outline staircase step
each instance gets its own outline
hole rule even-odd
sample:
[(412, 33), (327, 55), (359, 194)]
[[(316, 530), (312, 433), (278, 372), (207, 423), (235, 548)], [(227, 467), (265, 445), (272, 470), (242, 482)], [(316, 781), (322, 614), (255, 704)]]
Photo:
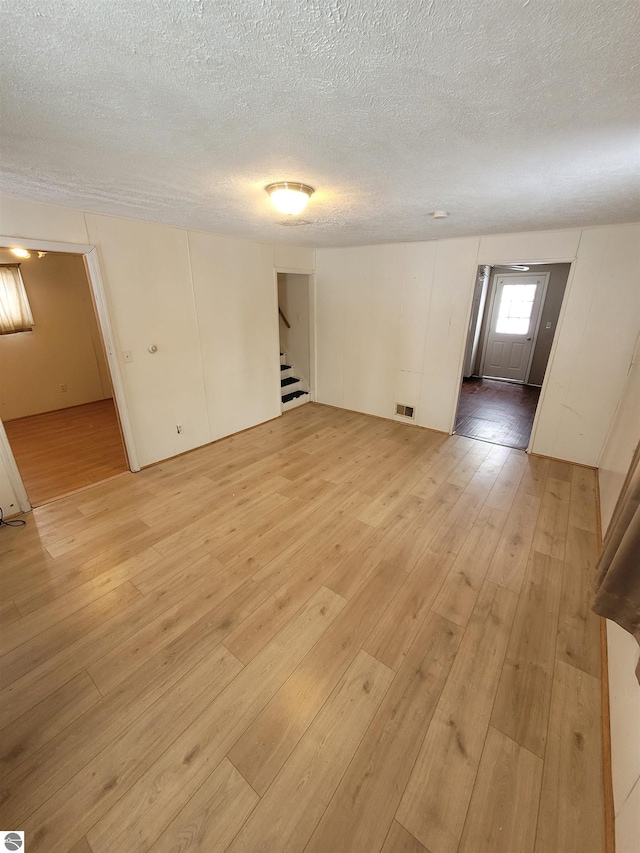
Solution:
[(281, 387), (285, 387), (292, 384), (299, 383), (301, 380), (297, 378), (291, 376), (281, 380)]
[(303, 396), (308, 395), (309, 392), (298, 390), (293, 392), (286, 394), (282, 396), (282, 404), (286, 403), (293, 399)]
[(291, 365), (283, 364), (281, 364), (280, 367), (281, 371), (283, 371), (291, 368)]

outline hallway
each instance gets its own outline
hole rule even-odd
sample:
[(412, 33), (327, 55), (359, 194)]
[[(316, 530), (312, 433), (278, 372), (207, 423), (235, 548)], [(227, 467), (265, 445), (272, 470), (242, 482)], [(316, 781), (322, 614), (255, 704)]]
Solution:
[(463, 380), (454, 433), (469, 437), (523, 450), (527, 449), (540, 393), (540, 388), (503, 381), (473, 377)]

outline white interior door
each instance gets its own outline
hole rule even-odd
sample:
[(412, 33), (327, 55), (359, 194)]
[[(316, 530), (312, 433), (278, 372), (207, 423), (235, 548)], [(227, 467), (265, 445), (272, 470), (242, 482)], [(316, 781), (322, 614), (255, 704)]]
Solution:
[(496, 276), (491, 303), (481, 370), (481, 375), (492, 378), (500, 378), (525, 383), (527, 378), (536, 338), (541, 309), (544, 301), (549, 274), (514, 273)]

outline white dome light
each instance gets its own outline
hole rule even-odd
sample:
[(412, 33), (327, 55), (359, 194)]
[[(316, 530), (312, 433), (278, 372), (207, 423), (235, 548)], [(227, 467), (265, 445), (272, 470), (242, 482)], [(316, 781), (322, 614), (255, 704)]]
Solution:
[(311, 195), (315, 192), (312, 187), (298, 182), (284, 181), (271, 184), (265, 187), (273, 205), (283, 214), (294, 215), (300, 214), (305, 208)]
[(10, 250), (15, 256), (20, 258), (27, 259), (31, 257), (30, 252), (25, 249), (19, 247), (15, 247), (10, 249)]

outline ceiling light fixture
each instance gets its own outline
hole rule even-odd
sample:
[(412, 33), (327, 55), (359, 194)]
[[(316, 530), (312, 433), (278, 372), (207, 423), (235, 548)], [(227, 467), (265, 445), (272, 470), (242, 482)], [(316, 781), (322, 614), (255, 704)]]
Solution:
[(434, 219), (444, 219), (448, 217), (448, 212), (444, 210), (436, 210), (428, 214)]
[(305, 209), (310, 197), (314, 191), (313, 187), (297, 182), (285, 181), (270, 184), (264, 188), (269, 195), (272, 203), (280, 212), (289, 215), (296, 215), (301, 213)]
[(31, 257), (30, 252), (23, 248), (16, 247), (10, 249), (11, 253), (15, 256), (23, 259), (27, 259)]

